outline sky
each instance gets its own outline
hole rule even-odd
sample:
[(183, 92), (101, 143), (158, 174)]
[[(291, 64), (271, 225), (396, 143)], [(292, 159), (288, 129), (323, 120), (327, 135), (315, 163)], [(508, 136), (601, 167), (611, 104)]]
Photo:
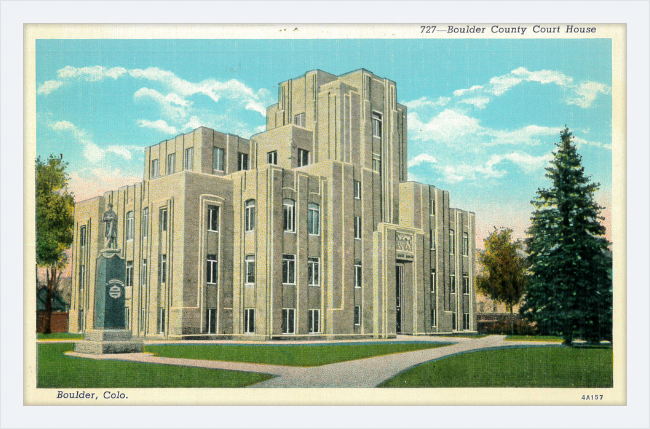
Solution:
[(450, 191), (450, 205), (477, 213), (477, 248), (494, 227), (512, 227), (516, 238), (524, 238), (537, 189), (550, 186), (544, 174), (565, 124), (573, 132), (586, 174), (601, 185), (595, 198), (603, 208), (607, 237), (611, 241), (612, 173), (612, 52), (610, 39), (482, 40), (464, 39), (248, 40), (65, 40), (36, 41), (37, 156), (60, 155), (69, 163), (70, 187), (78, 201), (142, 180), (144, 165), (143, 148), (203, 126), (248, 138), (264, 129), (266, 107), (277, 102), (277, 84), (317, 68), (337, 75), (361, 68), (396, 82), (398, 102), (408, 107), (408, 178)]

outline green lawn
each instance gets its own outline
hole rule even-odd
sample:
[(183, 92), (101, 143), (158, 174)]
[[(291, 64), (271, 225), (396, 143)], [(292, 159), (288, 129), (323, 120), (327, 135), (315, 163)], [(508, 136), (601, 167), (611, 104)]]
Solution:
[(613, 353), (611, 348), (586, 349), (567, 347), (526, 347), (528, 348), (488, 350), (456, 355), (418, 366), (382, 383), (379, 387), (604, 387), (613, 387)]
[(554, 336), (532, 335), (534, 336), (526, 335), (508, 335), (505, 339), (505, 341), (540, 341), (555, 342), (559, 342), (559, 343), (563, 342), (563, 337)]
[(38, 347), (38, 376), (37, 387), (43, 388), (111, 388), (182, 387), (243, 387), (272, 378), (271, 375), (209, 369), (184, 367), (156, 364), (134, 363), (130, 362), (76, 358), (63, 355), (64, 352), (73, 351), (74, 345), (65, 343), (40, 343)]
[(42, 340), (54, 339), (59, 340), (76, 340), (84, 338), (83, 334), (60, 333), (52, 333), (50, 334), (38, 333), (37, 339)]
[(145, 346), (145, 351), (153, 353), (157, 356), (179, 358), (213, 360), (242, 362), (309, 367), (396, 353), (440, 347), (451, 343), (410, 343), (403, 343), (340, 344), (296, 345), (174, 345)]

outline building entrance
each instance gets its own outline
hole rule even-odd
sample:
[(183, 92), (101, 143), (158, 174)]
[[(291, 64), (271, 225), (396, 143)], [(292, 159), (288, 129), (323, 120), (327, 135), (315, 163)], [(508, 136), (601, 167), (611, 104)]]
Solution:
[(402, 289), (404, 273), (404, 265), (396, 265), (396, 278), (395, 282), (396, 288), (396, 333), (401, 335), (402, 331)]

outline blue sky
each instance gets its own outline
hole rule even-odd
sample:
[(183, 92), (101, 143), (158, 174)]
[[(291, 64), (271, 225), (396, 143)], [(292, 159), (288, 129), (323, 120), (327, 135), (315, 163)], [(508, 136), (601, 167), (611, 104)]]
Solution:
[(361, 67), (397, 82), (398, 102), (408, 105), (409, 178), (451, 191), (451, 205), (477, 212), (477, 246), (494, 225), (513, 227), (516, 236), (522, 237), (532, 210), (530, 202), (538, 188), (549, 186), (543, 174), (564, 124), (574, 132), (587, 174), (602, 185), (597, 200), (605, 207), (606, 225), (611, 221), (612, 151), (611, 43), (609, 39), (567, 40), (426, 40), (326, 40), (38, 40), (36, 44), (37, 154), (61, 153), (70, 164), (71, 188), (80, 200), (142, 179), (143, 148), (202, 125), (247, 137), (264, 129), (264, 108), (277, 100), (277, 83), (317, 68), (338, 75)]

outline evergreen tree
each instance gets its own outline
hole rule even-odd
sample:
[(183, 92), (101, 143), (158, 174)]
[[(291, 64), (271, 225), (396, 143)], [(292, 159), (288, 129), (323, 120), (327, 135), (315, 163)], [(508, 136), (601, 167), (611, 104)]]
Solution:
[(531, 218), (532, 225), (528, 231), (526, 240), (530, 277), (521, 312), (534, 321), (542, 332), (562, 336), (566, 344), (570, 344), (575, 337), (594, 343), (604, 339), (611, 340), (612, 324), (612, 260), (608, 248), (609, 242), (604, 238), (605, 228), (600, 224), (602, 207), (595, 202), (594, 195), (600, 184), (591, 182), (585, 175), (581, 163), (582, 159), (572, 141), (572, 135), (566, 127), (561, 133), (561, 140), (558, 144), (550, 167), (546, 168), (546, 177), (551, 180), (551, 188), (538, 190), (536, 198), (531, 202), (535, 209)]
[(61, 272), (67, 264), (67, 259), (65, 251), (73, 242), (74, 208), (74, 197), (66, 191), (68, 176), (65, 170), (67, 164), (57, 157), (51, 155), (46, 162), (39, 157), (36, 162), (36, 261), (38, 266), (46, 268), (47, 286), (47, 293), (43, 332), (50, 333), (51, 329), (52, 298), (59, 281)]

